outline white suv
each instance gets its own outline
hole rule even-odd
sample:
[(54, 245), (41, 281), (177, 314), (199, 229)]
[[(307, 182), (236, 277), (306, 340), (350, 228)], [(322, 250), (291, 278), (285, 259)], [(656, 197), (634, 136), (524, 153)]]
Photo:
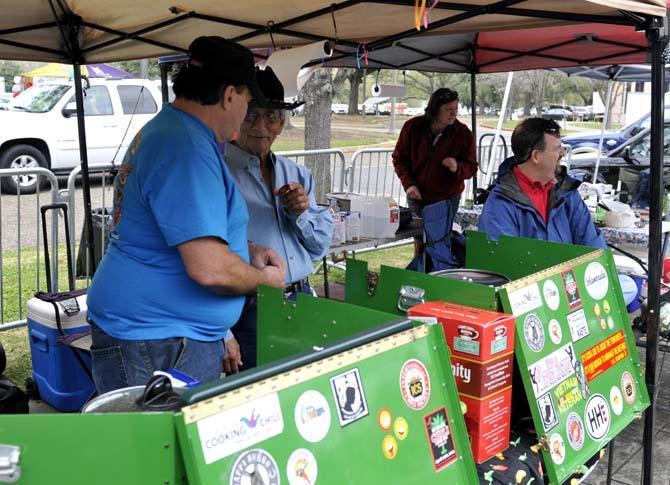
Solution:
[[(73, 81), (41, 83), (30, 88), (16, 98), (7, 111), (0, 111), (0, 125), (4, 128), (0, 134), (0, 168), (46, 167), (58, 174), (67, 173), (80, 164), (80, 159), (74, 88)], [(161, 106), (161, 93), (157, 82), (138, 79), (114, 80), (92, 80), (84, 83), (84, 107), (88, 160), (90, 164), (120, 163), (130, 142), (142, 126), (157, 114)], [(16, 193), (19, 185), (22, 193), (31, 193), (37, 189), (37, 176), (22, 176), (18, 177), (2, 177), (2, 188), (6, 191)]]

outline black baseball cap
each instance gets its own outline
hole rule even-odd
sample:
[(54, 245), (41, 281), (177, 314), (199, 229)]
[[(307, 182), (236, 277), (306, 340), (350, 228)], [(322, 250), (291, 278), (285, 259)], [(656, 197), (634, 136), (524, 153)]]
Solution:
[(282, 83), (276, 75), (271, 67), (267, 66), (262, 70), (257, 69), (256, 72), (257, 81), (265, 97), (265, 101), (258, 100), (252, 101), (251, 106), (269, 109), (275, 109), (292, 110), (305, 103), (301, 101), (287, 104), (284, 100), (284, 89)]
[(202, 36), (195, 39), (189, 47), (189, 66), (201, 69), (207, 74), (219, 80), (223, 83), (235, 86), (246, 85), (249, 89), (253, 98), (262, 102), (266, 100), (259, 86), (256, 78), (254, 58), (253, 53), (248, 49), (237, 43), (219, 36)]

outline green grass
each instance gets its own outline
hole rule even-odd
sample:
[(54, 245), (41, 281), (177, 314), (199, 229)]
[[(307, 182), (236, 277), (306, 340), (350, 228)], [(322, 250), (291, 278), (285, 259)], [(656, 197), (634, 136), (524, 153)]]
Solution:
[[(3, 283), (5, 294), (3, 309), (4, 321), (10, 322), (25, 318), (25, 306), (36, 290), (37, 272), (35, 249), (21, 250), (22, 286), (22, 310), (19, 306), (18, 299), (18, 251), (4, 251), (2, 265), (3, 271)], [(5, 350), (7, 357), (7, 367), (4, 374), (23, 388), (26, 379), (32, 372), (27, 328), (23, 327), (0, 332), (0, 342)], [(405, 267), (413, 257), (413, 245), (404, 246), (357, 255), (357, 259), (368, 261), (370, 271), (378, 271), (381, 264), (397, 267)], [(345, 283), (345, 272), (336, 268), (330, 268), (329, 273), (329, 281), (334, 282)], [(309, 278), (313, 286), (323, 286), (323, 276), (321, 272)], [(64, 268), (59, 272), (59, 288), (67, 288), (67, 277)], [(46, 289), (43, 262), (39, 267), (42, 284), (41, 288)], [(65, 262), (65, 250), (63, 245), (59, 252), (59, 262)], [(85, 286), (85, 281), (78, 281), (76, 286), (81, 287)], [(43, 256), (40, 252), (40, 262)]]
[[(343, 148), (355, 146), (369, 146), (388, 141), (391, 139), (390, 135), (386, 136), (382, 136), (359, 139), (335, 139), (331, 140), (331, 148)], [(272, 145), (272, 150), (276, 152), (304, 150), (304, 141), (298, 140), (278, 140)]]

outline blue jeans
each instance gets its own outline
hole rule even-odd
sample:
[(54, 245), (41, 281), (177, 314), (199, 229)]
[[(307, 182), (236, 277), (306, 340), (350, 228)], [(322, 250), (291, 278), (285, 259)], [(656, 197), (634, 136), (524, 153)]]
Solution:
[(93, 379), (99, 394), (121, 388), (146, 384), (156, 370), (176, 369), (202, 382), (216, 380), (221, 377), (225, 348), (222, 340), (208, 342), (179, 337), (154, 340), (130, 340), (118, 339), (107, 334), (90, 319), (92, 346), (91, 345)]
[[(247, 297), (239, 320), (231, 329), (240, 346), (241, 357), (243, 364), (242, 370), (250, 369), (257, 366), (257, 297), (255, 295)], [(300, 292), (313, 296), (312, 290), (307, 279), (303, 279), (302, 286)], [(285, 295), (287, 299), (292, 300), (297, 299), (295, 293)]]

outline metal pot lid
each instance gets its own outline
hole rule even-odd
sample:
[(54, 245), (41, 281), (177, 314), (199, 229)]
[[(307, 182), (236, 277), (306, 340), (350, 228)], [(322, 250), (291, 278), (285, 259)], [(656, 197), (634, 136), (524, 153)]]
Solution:
[(461, 269), (451, 269), (434, 272), (432, 275), (470, 282), (498, 288), (511, 280), (504, 275), (495, 272), (463, 268)]

